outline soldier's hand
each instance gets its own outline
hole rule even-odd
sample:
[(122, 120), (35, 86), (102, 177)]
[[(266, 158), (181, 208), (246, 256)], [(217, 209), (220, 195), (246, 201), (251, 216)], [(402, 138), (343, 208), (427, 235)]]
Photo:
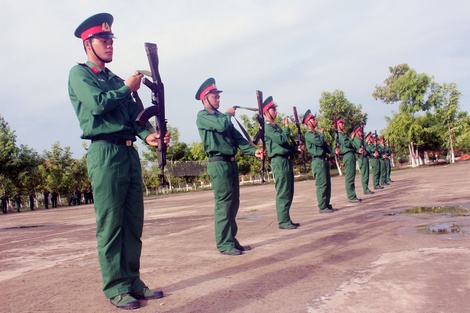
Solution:
[(298, 148), (298, 150), (302, 152), (305, 152), (306, 148), (305, 149), (305, 145), (301, 144), (303, 145), (299, 145)]
[(325, 130), (324, 128), (321, 128), (320, 131), (321, 134), (324, 134)]
[(288, 127), (289, 125), (289, 121), (288, 117), (286, 117), (283, 119), (283, 123), (285, 127)]
[(232, 107), (228, 108), (226, 112), (231, 116), (235, 116), (235, 113), (236, 109)]
[(143, 74), (136, 72), (135, 74), (131, 76), (126, 80), (125, 85), (128, 86), (132, 93), (136, 91), (140, 88), (141, 84), (141, 81), (143, 77)]
[(337, 155), (341, 154), (341, 152), (340, 148), (337, 147), (335, 150), (336, 154), (339, 154)]
[(255, 157), (256, 157), (261, 160), (263, 160), (265, 157), (265, 153), (264, 149), (260, 149), (262, 148), (258, 149), (255, 152)]
[[(145, 142), (149, 145), (153, 146), (158, 147), (158, 142), (160, 138), (160, 135), (157, 133), (152, 133), (145, 138)], [(166, 145), (169, 146), (171, 138), (171, 133), (167, 132), (164, 137), (163, 140)]]

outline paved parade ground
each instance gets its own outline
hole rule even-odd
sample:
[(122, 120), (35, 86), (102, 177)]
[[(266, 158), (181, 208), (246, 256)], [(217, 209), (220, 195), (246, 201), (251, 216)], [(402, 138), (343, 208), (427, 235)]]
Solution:
[[(145, 200), (145, 220), (140, 275), (150, 288), (162, 288), (165, 298), (140, 302), (143, 306), (134, 312), (270, 312), (323, 312), (327, 313), (338, 312), (469, 312), (470, 303), (470, 212), (401, 214), (406, 209), (422, 206), (437, 207), (446, 206), (470, 208), (470, 161), (451, 164), (393, 171), (391, 185), (368, 196), (363, 196), (358, 176), (356, 179), (356, 192), (364, 201), (359, 204), (348, 204), (343, 177), (332, 177), (332, 205), (339, 210), (331, 214), (319, 214), (316, 203), (315, 182), (311, 180), (296, 182), (294, 203), (291, 212), (292, 221), (302, 224), (297, 230), (279, 230), (276, 221), (274, 184), (241, 187), (241, 204), (238, 216), (239, 233), (238, 238), (243, 245), (251, 245), (253, 249), (240, 256), (223, 256), (216, 250), (213, 229), (213, 191), (194, 192), (162, 196)], [(0, 260), (1, 312), (118, 312), (103, 295), (96, 249), (94, 212), (91, 204), (72, 207), (0, 215)]]

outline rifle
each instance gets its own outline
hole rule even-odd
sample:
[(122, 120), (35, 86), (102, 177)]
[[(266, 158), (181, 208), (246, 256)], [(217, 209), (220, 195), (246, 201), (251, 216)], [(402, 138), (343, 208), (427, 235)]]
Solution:
[(361, 154), (361, 159), (362, 161), (366, 152), (365, 149), (365, 139), (364, 128), (364, 124), (362, 121), (360, 125), (361, 127), (361, 131), (362, 135), (361, 142), (361, 147), (363, 150), (363, 152)]
[[(293, 106), (294, 122), (296, 126), (297, 130), (297, 144), (299, 145), (303, 145), (304, 143), (302, 139), (301, 130), (300, 124), (297, 112), (296, 106)], [(307, 172), (306, 167), (306, 162), (305, 157), (303, 152), (299, 151), (303, 164), (304, 172), (305, 173)]]
[(145, 127), (151, 117), (155, 116), (155, 129), (159, 135), (157, 151), (158, 165), (160, 172), (159, 176), (161, 184), (164, 188), (169, 183), (165, 181), (164, 168), (166, 165), (166, 154), (167, 146), (164, 141), (164, 138), (167, 132), (167, 121), (165, 117), (165, 109), (164, 88), (159, 71), (159, 60), (157, 50), (157, 45), (153, 43), (145, 43), (144, 45), (147, 54), (151, 72), (145, 71), (139, 71), (143, 74), (151, 74), (152, 81), (146, 78), (143, 79), (143, 84), (147, 86), (151, 91), (152, 97), (151, 101), (153, 105), (141, 111), (139, 115), (137, 116), (136, 121), (141, 127)]
[[(260, 139), (261, 140), (261, 144), (260, 145), (263, 152), (264, 154), (265, 144), (265, 136), (264, 138), (265, 130), (265, 122), (263, 112), (263, 93), (257, 89), (256, 94), (258, 106), (258, 112), (256, 116), (256, 118), (259, 124), (259, 130), (257, 134), (255, 136), (253, 140), (253, 141), (256, 145)], [(261, 182), (264, 183), (265, 181), (264, 177), (265, 167), (265, 159), (264, 157), (261, 161)]]
[[(377, 143), (378, 139), (377, 135), (377, 131), (376, 129), (374, 133), (375, 143), (375, 150), (378, 151), (378, 145)], [(379, 158), (381, 158), (380, 152), (379, 154)]]
[[(340, 147), (339, 139), (339, 135), (338, 130), (336, 124), (336, 116), (334, 116), (333, 119), (334, 123), (335, 135), (334, 142), (335, 140), (335, 147), (338, 148)], [(342, 173), (340, 165), (340, 155), (336, 152), (336, 148), (335, 150), (335, 160), (337, 167), (339, 175), (342, 176)]]

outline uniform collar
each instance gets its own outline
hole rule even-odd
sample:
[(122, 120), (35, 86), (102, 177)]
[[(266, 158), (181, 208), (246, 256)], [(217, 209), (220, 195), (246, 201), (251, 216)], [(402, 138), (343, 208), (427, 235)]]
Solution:
[(103, 72), (106, 75), (111, 79), (112, 78), (115, 76), (108, 68), (106, 68), (103, 70), (92, 62), (91, 61), (87, 61), (86, 64), (92, 71), (94, 73), (97, 75), (98, 75)]

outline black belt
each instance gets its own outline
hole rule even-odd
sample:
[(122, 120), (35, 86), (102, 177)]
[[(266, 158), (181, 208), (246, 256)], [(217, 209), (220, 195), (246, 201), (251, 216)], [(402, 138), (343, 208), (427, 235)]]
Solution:
[(124, 146), (129, 147), (133, 145), (133, 140), (121, 138), (117, 138), (109, 136), (103, 135), (99, 135), (92, 138), (92, 143), (95, 142), (105, 142)]
[(326, 157), (314, 157), (311, 159), (316, 160), (328, 160), (328, 158)]
[(213, 157), (209, 158), (209, 162), (223, 161), (228, 162), (232, 162), (236, 159), (235, 158), (234, 156), (221, 156), (217, 157)]
[(347, 152), (343, 154), (342, 155), (342, 156), (346, 155), (350, 153), (354, 153), (352, 151), (348, 151), (350, 152)]

